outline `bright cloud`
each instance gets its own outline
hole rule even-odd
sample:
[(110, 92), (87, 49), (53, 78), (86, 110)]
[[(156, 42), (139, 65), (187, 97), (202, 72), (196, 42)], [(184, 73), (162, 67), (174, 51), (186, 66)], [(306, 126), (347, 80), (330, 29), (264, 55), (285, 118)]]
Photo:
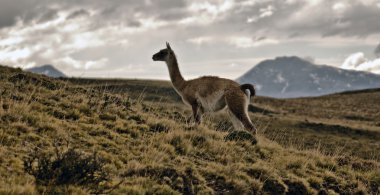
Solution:
[(234, 7), (234, 1), (232, 0), (223, 0), (225, 1), (207, 2), (209, 1), (202, 2), (198, 2), (196, 1), (190, 4), (188, 8), (189, 11), (191, 16), (190, 16), (179, 21), (179, 24), (199, 24), (206, 25), (211, 23), (223, 16), (223, 15)]
[(347, 5), (341, 2), (340, 2), (333, 4), (332, 9), (339, 12), (345, 11), (343, 10), (345, 9)]
[(26, 59), (27, 58), (31, 55), (31, 51), (29, 49), (25, 48), (20, 49), (16, 48), (12, 48), (14, 49), (7, 49), (3, 51), (0, 51), (0, 61), (8, 61), (14, 63), (19, 63)]
[[(17, 23), (17, 25), (11, 29), (1, 29), (0, 34), (9, 38), (0, 41), (0, 61), (5, 64), (15, 64), (18, 66), (28, 67), (47, 62), (67, 67), (72, 67), (76, 69), (82, 69), (86, 70), (92, 68), (104, 67), (108, 63), (108, 59), (103, 57), (99, 60), (90, 59), (86, 60), (82, 60), (76, 59), (75, 54), (88, 49), (109, 46), (113, 44), (125, 45), (129, 41), (124, 37), (126, 32), (131, 32), (126, 27), (122, 27), (116, 32), (109, 36), (109, 32), (113, 31), (114, 26), (101, 28), (92, 30), (92, 22), (87, 18), (78, 18), (67, 20), (66, 17), (70, 16), (70, 11), (61, 11), (55, 19), (40, 23), (33, 22), (27, 25), (21, 21)], [(147, 29), (155, 27), (161, 23), (155, 23), (148, 19), (144, 23), (143, 28)], [(119, 31), (124, 33), (117, 33)]]
[(359, 52), (352, 54), (346, 58), (342, 65), (341, 64), (341, 68), (354, 70), (363, 71), (367, 71), (376, 73), (380, 73), (380, 58), (372, 60), (367, 60), (369, 59), (365, 58), (364, 53), (360, 52)]
[(247, 18), (246, 22), (249, 23), (257, 22), (259, 19), (268, 17), (272, 16), (275, 10), (274, 6), (270, 5), (266, 6), (268, 7), (260, 8), (259, 11), (259, 15), (252, 16)]
[(188, 39), (187, 41), (190, 42), (194, 44), (201, 45), (205, 43), (209, 43), (214, 40), (214, 38), (209, 36), (206, 36), (202, 37), (197, 37)]
[(239, 48), (246, 48), (264, 46), (262, 45), (278, 44), (279, 42), (278, 40), (265, 38), (265, 37), (252, 38), (248, 37), (233, 37), (229, 38), (229, 43)]
[(263, 18), (268, 17), (273, 15), (275, 9), (274, 8), (272, 5), (268, 5), (266, 8), (262, 8), (258, 11), (260, 11), (260, 16), (258, 17)]

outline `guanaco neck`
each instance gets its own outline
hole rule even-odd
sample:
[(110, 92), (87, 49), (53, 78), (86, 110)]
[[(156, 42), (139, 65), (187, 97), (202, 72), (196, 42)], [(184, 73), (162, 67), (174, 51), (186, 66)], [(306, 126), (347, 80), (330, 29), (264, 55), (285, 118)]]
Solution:
[(177, 91), (181, 91), (183, 88), (186, 82), (181, 74), (179, 69), (177, 60), (175, 55), (174, 52), (173, 52), (171, 57), (166, 61), (166, 63), (168, 67), (171, 80), (172, 83), (174, 87)]

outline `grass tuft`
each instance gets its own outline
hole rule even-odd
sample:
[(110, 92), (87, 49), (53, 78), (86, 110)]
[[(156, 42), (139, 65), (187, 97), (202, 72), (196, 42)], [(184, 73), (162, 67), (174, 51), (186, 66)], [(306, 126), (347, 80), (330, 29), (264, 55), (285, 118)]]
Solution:
[(253, 144), (257, 144), (257, 140), (254, 135), (246, 131), (231, 131), (226, 137), (225, 135), (225, 140), (228, 141), (248, 141), (252, 143)]

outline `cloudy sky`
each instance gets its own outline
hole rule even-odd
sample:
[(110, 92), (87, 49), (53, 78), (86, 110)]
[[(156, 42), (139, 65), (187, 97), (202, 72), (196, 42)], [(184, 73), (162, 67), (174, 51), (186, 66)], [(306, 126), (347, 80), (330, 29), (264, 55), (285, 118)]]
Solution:
[(176, 53), (185, 78), (192, 78), (202, 75), (217, 75), (233, 79), (239, 76), (262, 60), (282, 56), (294, 55), (313, 60), (316, 64), (325, 64), (350, 69), (369, 71), (380, 74), (380, 0), (342, 0), (338, 1), (322, 0), (145, 0), (0, 0), (0, 64), (16, 67), (27, 68), (51, 63), (68, 75), (79, 77), (110, 77), (167, 79), (169, 74), (164, 64), (152, 61), (150, 56), (165, 46), (165, 41), (169, 41)]

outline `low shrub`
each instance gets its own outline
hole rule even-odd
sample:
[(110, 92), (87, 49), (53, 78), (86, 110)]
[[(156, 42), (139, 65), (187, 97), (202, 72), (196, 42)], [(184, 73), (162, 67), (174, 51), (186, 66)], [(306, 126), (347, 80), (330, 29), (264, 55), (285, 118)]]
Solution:
[(256, 140), (255, 136), (250, 133), (246, 131), (233, 131), (226, 135), (224, 139), (227, 141), (249, 141), (253, 144), (257, 144), (257, 140)]
[(106, 163), (104, 159), (98, 157), (96, 153), (90, 155), (86, 155), (74, 149), (70, 149), (65, 152), (56, 152), (55, 154), (44, 152), (34, 152), (31, 154), (24, 158), (24, 171), (34, 177), (38, 187), (45, 187), (47, 192), (56, 192), (58, 188), (63, 188), (70, 185), (83, 187), (94, 193), (101, 193), (108, 189), (107, 184), (110, 179), (110, 175), (105, 168)]
[(263, 186), (262, 190), (268, 193), (269, 194), (277, 195), (281, 194), (285, 194), (286, 190), (287, 190), (285, 185), (282, 182), (275, 179), (270, 179), (266, 180)]

